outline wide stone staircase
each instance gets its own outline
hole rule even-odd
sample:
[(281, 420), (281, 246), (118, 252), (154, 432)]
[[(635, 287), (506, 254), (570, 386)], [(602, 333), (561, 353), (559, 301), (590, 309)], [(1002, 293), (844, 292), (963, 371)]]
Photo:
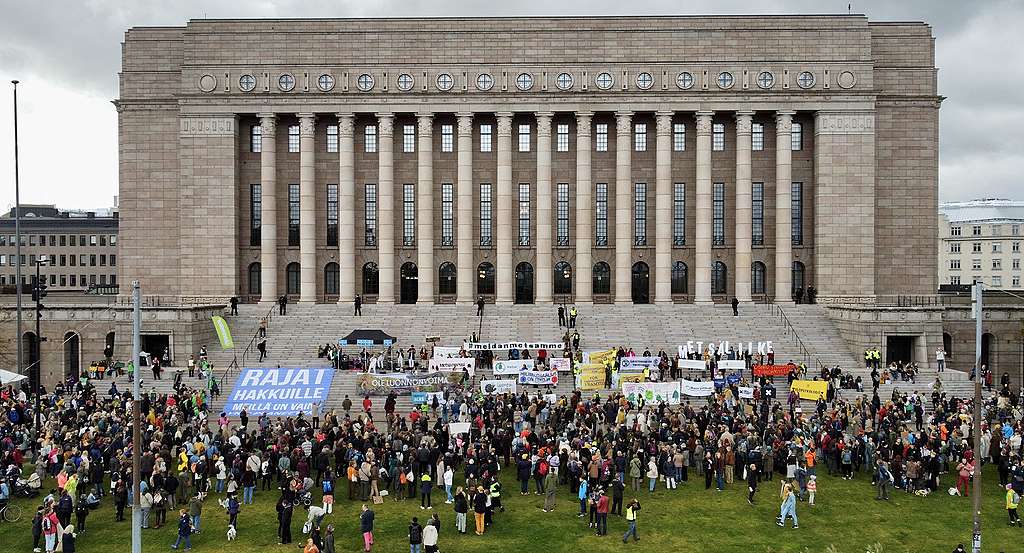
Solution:
[[(210, 402), (214, 410), (222, 408), (241, 367), (329, 367), (329, 361), (317, 358), (317, 345), (335, 343), (354, 329), (379, 329), (399, 339), (396, 345), (404, 350), (428, 346), (427, 337), (438, 337), (437, 345), (458, 346), (476, 331), (481, 341), (559, 341), (566, 331), (558, 325), (557, 306), (521, 305), (486, 305), (483, 317), (476, 316), (476, 306), (438, 305), (365, 305), (361, 317), (352, 316), (351, 305), (289, 305), (287, 315), (281, 316), (264, 306), (241, 305), (237, 316), (228, 317), (237, 349), (221, 351), (218, 344), (207, 344), (211, 361), (222, 384), (222, 396)], [(686, 342), (754, 342), (772, 342), (776, 363), (806, 363), (809, 375), (816, 375), (820, 366), (837, 366), (862, 377), (870, 393), (870, 370), (864, 368), (861, 352), (852, 352), (821, 305), (780, 306), (760, 304), (741, 306), (739, 316), (733, 316), (730, 305), (702, 306), (684, 304), (680, 305), (582, 305), (576, 327), (581, 336), (581, 350), (597, 351), (619, 346), (634, 349), (639, 356), (646, 348), (655, 353), (662, 349), (672, 355)], [(334, 376), (329, 399), (323, 409), (338, 408), (347, 394), (358, 407), (361, 400), (354, 371), (340, 371)], [(894, 386), (905, 392), (916, 390), (928, 397), (936, 374), (934, 369), (923, 369), (915, 382), (888, 382), (878, 390), (883, 400), (890, 398)], [(964, 372), (948, 370), (941, 376), (947, 393), (964, 396), (973, 394), (973, 384)], [(262, 318), (268, 318), (268, 358), (260, 364), (252, 339)], [(162, 381), (154, 381), (148, 371), (143, 372), (144, 391), (170, 392), (174, 369), (170, 369)], [(573, 387), (571, 374), (563, 373), (556, 388), (525, 386), (531, 392), (569, 394)], [(399, 397), (398, 410), (403, 413), (412, 407), (407, 394)], [(494, 378), (489, 370), (478, 369), (473, 385), (486, 378)], [(782, 398), (788, 390), (784, 377), (775, 379)], [(384, 397), (374, 397), (374, 411), (382, 410)], [(344, 347), (350, 355), (358, 354), (362, 347)], [(851, 391), (843, 391), (848, 398), (855, 394)]]

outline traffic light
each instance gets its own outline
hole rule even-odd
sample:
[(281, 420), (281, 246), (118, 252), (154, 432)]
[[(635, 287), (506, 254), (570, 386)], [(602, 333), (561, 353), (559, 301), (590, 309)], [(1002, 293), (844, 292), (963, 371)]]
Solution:
[(47, 296), (47, 289), (48, 287), (46, 283), (41, 279), (37, 287), (38, 291), (37, 292), (37, 301), (40, 301)]

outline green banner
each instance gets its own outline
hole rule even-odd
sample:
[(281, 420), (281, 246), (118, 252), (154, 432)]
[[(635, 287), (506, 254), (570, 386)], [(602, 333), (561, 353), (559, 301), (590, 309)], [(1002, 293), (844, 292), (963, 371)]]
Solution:
[(213, 316), (212, 321), (217, 333), (221, 346), (223, 350), (233, 349), (234, 345), (230, 330), (228, 325), (224, 318), (220, 316)]

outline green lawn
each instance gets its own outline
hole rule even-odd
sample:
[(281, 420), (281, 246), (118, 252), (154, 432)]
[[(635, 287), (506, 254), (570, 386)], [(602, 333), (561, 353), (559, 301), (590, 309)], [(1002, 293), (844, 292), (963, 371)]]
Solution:
[[(626, 525), (620, 517), (610, 516), (608, 537), (597, 537), (577, 515), (578, 504), (566, 488), (560, 490), (556, 512), (543, 514), (541, 496), (520, 497), (518, 484), (510, 478), (504, 479), (506, 513), (496, 515), (496, 522), (483, 537), (474, 536), (472, 516), (465, 537), (454, 532), (454, 512), (444, 503), (443, 490), (434, 493), (435, 505), (444, 524), (439, 543), (441, 552), (594, 552), (632, 550), (642, 551), (805, 552), (865, 552), (879, 543), (885, 553), (949, 552), (959, 542), (970, 543), (970, 500), (942, 493), (924, 499), (897, 491), (888, 502), (874, 500), (874, 490), (864, 478), (851, 482), (820, 475), (817, 505), (798, 504), (799, 529), (777, 527), (774, 520), (778, 512), (778, 480), (763, 483), (753, 508), (746, 503), (744, 484), (738, 481), (722, 492), (705, 491), (701, 477), (672, 492), (660, 488), (653, 495), (644, 490), (637, 494), (643, 505), (639, 523), (640, 543), (625, 545), (620, 541)], [(306, 512), (297, 508), (293, 522), (293, 546), (277, 546), (275, 492), (258, 492), (255, 506), (244, 506), (239, 519), (238, 540), (229, 545), (225, 538), (227, 515), (209, 498), (203, 514), (203, 533), (193, 537), (194, 551), (277, 552), (297, 551)], [(376, 512), (376, 552), (408, 552), (405, 530), (412, 515), (424, 522), (429, 512), (420, 510), (418, 499), (398, 502), (386, 497), (385, 504), (372, 507)], [(78, 551), (127, 552), (130, 546), (130, 523), (114, 523), (110, 498), (104, 498), (104, 504), (87, 519), (87, 531), (79, 536)], [(1024, 529), (1007, 527), (1003, 493), (990, 481), (986, 486), (983, 527), (985, 551), (1022, 551)], [(359, 503), (346, 501), (343, 489), (334, 511), (326, 520), (336, 526), (338, 552), (362, 551), (362, 540), (358, 527)], [(15, 525), (0, 521), (0, 551), (31, 552), (31, 517), (36, 502), (19, 501), (25, 510), (23, 519)], [(168, 551), (176, 536), (176, 514), (168, 513), (169, 526), (143, 531), (143, 551), (151, 552)], [(987, 470), (985, 475), (995, 480), (995, 471)], [(632, 495), (627, 489), (626, 503)]]

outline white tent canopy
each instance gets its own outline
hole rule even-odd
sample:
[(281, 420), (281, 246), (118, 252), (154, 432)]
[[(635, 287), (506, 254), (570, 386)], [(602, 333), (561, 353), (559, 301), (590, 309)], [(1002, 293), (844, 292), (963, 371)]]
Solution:
[(17, 374), (17, 373), (6, 370), (0, 369), (0, 385), (5, 385), (21, 381), (21, 380), (28, 379), (26, 375)]

